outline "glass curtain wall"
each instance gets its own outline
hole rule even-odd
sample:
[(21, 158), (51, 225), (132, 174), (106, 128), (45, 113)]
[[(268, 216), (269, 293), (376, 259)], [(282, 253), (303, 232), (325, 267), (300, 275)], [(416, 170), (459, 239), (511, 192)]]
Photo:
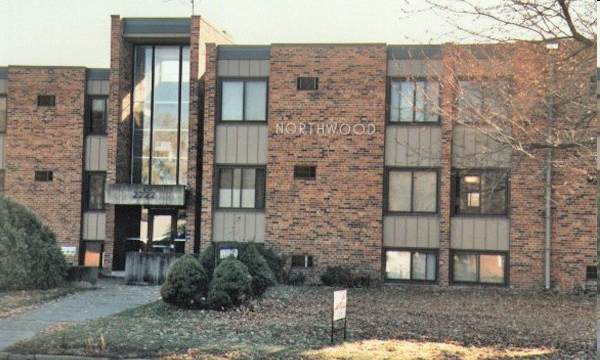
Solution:
[(135, 47), (134, 66), (132, 164), (132, 183), (159, 185), (187, 185), (187, 166), (189, 130), (189, 67), (190, 53), (189, 46), (167, 46), (145, 45)]

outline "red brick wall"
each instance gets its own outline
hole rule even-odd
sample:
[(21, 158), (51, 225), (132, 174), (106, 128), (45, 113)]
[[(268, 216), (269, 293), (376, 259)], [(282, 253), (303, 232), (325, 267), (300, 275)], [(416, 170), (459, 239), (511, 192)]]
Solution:
[[(78, 246), (81, 234), (81, 217), (84, 117), (85, 95), (85, 76), (86, 72), (84, 68), (9, 67), (7, 109), (8, 114), (6, 140), (6, 164), (5, 195), (30, 208), (41, 218), (42, 222), (56, 233), (58, 242), (62, 246)], [(55, 107), (45, 107), (37, 106), (37, 95), (55, 95)], [(36, 170), (53, 171), (53, 182), (36, 182), (34, 176)], [(67, 260), (77, 264), (77, 257), (73, 256)]]
[(205, 250), (210, 244), (212, 236), (213, 204), (215, 152), (216, 92), (217, 74), (217, 47), (213, 44), (206, 45), (206, 70), (202, 79), (204, 94), (204, 116), (203, 120), (202, 153), (201, 162), (197, 163), (201, 170), (201, 184), (199, 184), (201, 205), (200, 209), (200, 213), (195, 216), (200, 216), (200, 246), (201, 250)]
[[(284, 253), (313, 255), (315, 268), (312, 276), (321, 274), (327, 265), (348, 265), (379, 278), (381, 274), (382, 214), (383, 198), (385, 94), (386, 82), (386, 47), (382, 45), (272, 45), (271, 50), (271, 75), (269, 83), (269, 131), (266, 199), (266, 244), (274, 246)], [(319, 124), (326, 123), (376, 125), (376, 131), (373, 135), (311, 134), (277, 134), (277, 123), (294, 124), (311, 123)], [(316, 165), (316, 180), (293, 180), (294, 165)], [(298, 91), (295, 86), (298, 76), (315, 76), (319, 78), (319, 89), (315, 91)]]

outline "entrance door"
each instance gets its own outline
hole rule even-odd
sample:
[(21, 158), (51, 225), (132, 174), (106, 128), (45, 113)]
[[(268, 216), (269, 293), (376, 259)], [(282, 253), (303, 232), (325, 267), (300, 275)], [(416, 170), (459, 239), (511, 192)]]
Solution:
[(140, 232), (141, 236), (146, 242), (146, 251), (169, 252), (176, 252), (183, 253), (185, 248), (186, 234), (186, 213), (184, 209), (171, 208), (167, 209), (163, 208), (142, 209), (142, 220), (140, 223)]
[(169, 209), (150, 209), (148, 213), (148, 243), (147, 241), (148, 251), (167, 252), (171, 251), (177, 231), (177, 210)]

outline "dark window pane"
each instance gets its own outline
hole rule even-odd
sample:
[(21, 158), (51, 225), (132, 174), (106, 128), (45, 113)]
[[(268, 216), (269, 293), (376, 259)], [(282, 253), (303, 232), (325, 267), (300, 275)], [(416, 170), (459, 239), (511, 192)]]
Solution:
[(297, 89), (300, 90), (317, 90), (318, 88), (318, 78), (316, 77), (299, 77), (297, 80)]
[(38, 106), (51, 107), (55, 106), (55, 96), (53, 95), (38, 95), (37, 104)]
[(87, 194), (88, 198), (87, 207), (88, 210), (100, 210), (104, 209), (104, 195), (105, 177), (106, 177), (105, 173), (88, 173), (88, 189)]
[(42, 182), (48, 182), (53, 180), (53, 172), (51, 171), (35, 171), (35, 181)]
[(92, 134), (102, 134), (106, 133), (107, 107), (107, 100), (103, 98), (92, 98), (90, 106), (90, 117), (89, 132)]
[(297, 179), (311, 180), (316, 178), (316, 167), (314, 166), (295, 166), (294, 169), (294, 178)]
[(458, 208), (455, 210), (459, 213), (468, 214), (502, 215), (506, 213), (507, 209), (507, 199), (508, 173), (505, 171), (472, 171), (458, 176), (457, 187), (457, 194)]

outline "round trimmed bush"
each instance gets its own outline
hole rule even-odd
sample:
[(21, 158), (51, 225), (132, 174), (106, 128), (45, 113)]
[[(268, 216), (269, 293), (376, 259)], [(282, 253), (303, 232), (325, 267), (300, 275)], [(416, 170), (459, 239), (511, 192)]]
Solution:
[(47, 289), (57, 287), (64, 283), (67, 273), (67, 262), (56, 240), (56, 235), (40, 221), (32, 211), (10, 199), (0, 195), (0, 275), (0, 290)]
[(266, 291), (268, 287), (276, 284), (276, 281), (272, 271), (267, 262), (259, 252), (255, 244), (248, 244), (240, 251), (239, 260), (247, 266), (249, 272), (252, 277), (252, 291), (255, 296), (260, 296)]
[[(225, 310), (233, 306), (238, 306), (245, 302), (252, 294), (252, 276), (249, 274), (248, 269), (242, 262), (232, 256), (222, 260), (215, 270), (210, 285), (209, 293), (207, 298), (209, 307), (216, 310)], [(227, 295), (226, 298), (223, 293)]]
[(161, 288), (161, 295), (164, 301), (178, 307), (191, 309), (203, 306), (203, 298), (206, 298), (209, 281), (206, 272), (200, 264), (200, 262), (190, 254), (186, 254), (173, 263), (167, 275), (166, 281)]

